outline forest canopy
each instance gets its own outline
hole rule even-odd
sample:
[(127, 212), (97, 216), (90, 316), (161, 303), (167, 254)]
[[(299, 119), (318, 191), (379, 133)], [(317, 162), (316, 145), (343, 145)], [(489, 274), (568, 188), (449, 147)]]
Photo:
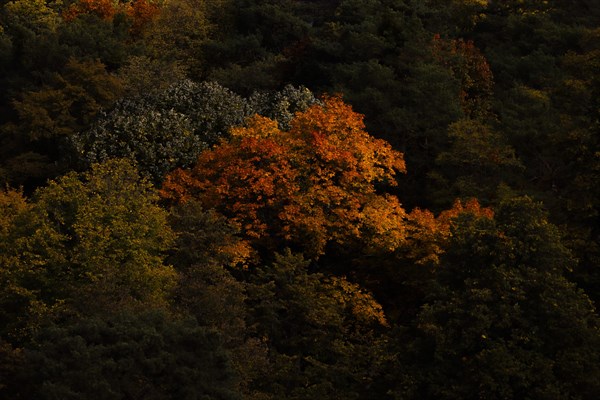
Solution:
[(600, 6), (597, 1), (385, 0), (1, 0), (0, 5), (0, 397), (16, 399), (366, 399), (547, 399), (595, 400), (600, 392), (600, 184)]

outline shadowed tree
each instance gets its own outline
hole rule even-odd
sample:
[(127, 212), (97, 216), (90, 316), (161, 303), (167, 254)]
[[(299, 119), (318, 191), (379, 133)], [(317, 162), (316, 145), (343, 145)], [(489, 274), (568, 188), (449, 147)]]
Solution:
[(146, 311), (138, 314), (120, 313), (102, 318), (89, 317), (79, 320), (43, 326), (35, 337), (35, 343), (26, 351), (25, 358), (28, 369), (24, 377), (26, 384), (20, 392), (39, 399), (97, 399), (101, 400), (118, 399), (180, 399), (237, 400), (242, 398), (236, 390), (236, 377), (217, 331), (200, 326), (192, 319), (176, 320), (162, 312)]
[(574, 264), (568, 251), (561, 243), (558, 230), (548, 222), (540, 206), (526, 197), (503, 201), (493, 218), (482, 218), (470, 213), (459, 214), (454, 221), (447, 246), (426, 296), (427, 300), (414, 323), (397, 343), (399, 382), (396, 393), (403, 398), (426, 399), (480, 399), (524, 398), (539, 399), (594, 399), (599, 390), (600, 374), (599, 362), (600, 325), (590, 300), (581, 290), (564, 278), (564, 272)]

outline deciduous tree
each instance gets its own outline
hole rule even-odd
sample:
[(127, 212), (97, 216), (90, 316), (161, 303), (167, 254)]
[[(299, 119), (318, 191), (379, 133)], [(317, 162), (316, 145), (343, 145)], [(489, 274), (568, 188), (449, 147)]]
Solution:
[(167, 305), (166, 298), (175, 282), (174, 270), (163, 262), (165, 253), (173, 243), (173, 233), (167, 224), (166, 212), (156, 205), (157, 198), (150, 184), (140, 178), (134, 167), (124, 161), (110, 161), (82, 174), (71, 173), (37, 191), (30, 202), (26, 204), (15, 194), (2, 195), (2, 212), (15, 214), (2, 227), (3, 242), (0, 246), (0, 268), (3, 318), (0, 326), (2, 336), (10, 335), (17, 341), (30, 333), (22, 330), (36, 327), (39, 317), (60, 310), (77, 313), (92, 314), (109, 313), (116, 307), (133, 309), (150, 306), (159, 307)]
[(257, 92), (247, 100), (215, 82), (196, 83), (188, 79), (173, 84), (163, 91), (155, 91), (139, 96), (132, 96), (118, 101), (112, 110), (101, 113), (90, 129), (74, 134), (71, 139), (74, 155), (82, 166), (116, 157), (126, 157), (136, 161), (140, 171), (152, 178), (156, 184), (160, 184), (165, 174), (178, 167), (189, 167), (202, 151), (209, 148), (228, 136), (230, 128), (244, 123), (245, 118), (256, 113), (264, 114), (276, 119), (282, 127), (288, 126), (294, 112), (304, 110), (317, 101), (308, 89), (289, 86), (278, 92)]
[(336, 97), (325, 99), (323, 105), (314, 105), (291, 120), (289, 131), (281, 131), (275, 121), (262, 117), (254, 117), (247, 126), (233, 129), (231, 140), (201, 154), (195, 166), (189, 170), (177, 170), (168, 175), (161, 192), (165, 199), (176, 202), (198, 199), (206, 208), (214, 208), (241, 225), (243, 234), (252, 241), (273, 248), (285, 243), (294, 243), (315, 256), (323, 253), (328, 241), (346, 245), (359, 240), (368, 248), (395, 248), (404, 240), (403, 218), (406, 214), (395, 197), (379, 194), (376, 189), (377, 184), (394, 185), (396, 172), (405, 172), (402, 154), (394, 150), (384, 141), (372, 138), (365, 132), (362, 117)]

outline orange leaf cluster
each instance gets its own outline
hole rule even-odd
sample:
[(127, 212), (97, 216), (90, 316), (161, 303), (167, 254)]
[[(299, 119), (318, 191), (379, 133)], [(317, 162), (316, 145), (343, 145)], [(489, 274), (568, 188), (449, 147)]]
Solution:
[(408, 216), (408, 223), (409, 239), (407, 243), (408, 256), (418, 264), (426, 264), (430, 263), (436, 266), (439, 262), (439, 256), (444, 252), (445, 244), (451, 234), (452, 225), (458, 216), (465, 213), (479, 217), (492, 219), (494, 215), (492, 208), (482, 207), (478, 201), (474, 198), (466, 201), (456, 200), (451, 209), (441, 212), (436, 218), (430, 210), (414, 209)]
[(488, 207), (482, 207), (478, 200), (474, 198), (470, 198), (463, 203), (460, 199), (455, 201), (452, 208), (443, 212), (438, 216), (438, 220), (445, 231), (449, 231), (453, 220), (460, 215), (465, 213), (475, 215), (473, 216), (491, 219), (494, 217), (494, 213), (492, 209)]
[(131, 32), (135, 34), (139, 34), (144, 31), (145, 27), (159, 15), (160, 9), (156, 3), (149, 0), (134, 0), (129, 6), (126, 11), (127, 14), (132, 20)]
[(70, 21), (74, 19), (79, 15), (84, 14), (95, 14), (102, 19), (107, 20), (112, 19), (120, 7), (119, 3), (114, 0), (79, 0), (78, 2), (73, 4), (66, 9), (62, 14), (63, 20)]
[(167, 176), (161, 191), (163, 198), (176, 202), (184, 202), (191, 198), (198, 199), (205, 208), (213, 208), (240, 224), (247, 237), (274, 245), (282, 242), (300, 244), (307, 253), (316, 256), (321, 254), (329, 240), (343, 244), (351, 240), (360, 240), (366, 247), (394, 249), (404, 238), (404, 211), (395, 197), (377, 194), (375, 188), (376, 183), (395, 185), (395, 173), (406, 171), (402, 154), (392, 149), (388, 143), (373, 138), (364, 131), (363, 117), (355, 112), (338, 97), (325, 98), (322, 105), (316, 105), (294, 117), (289, 131), (281, 131), (274, 121), (258, 116), (248, 119), (247, 126), (232, 129), (232, 140), (203, 153), (192, 170), (177, 170)]
[(63, 19), (67, 21), (71, 21), (81, 14), (94, 14), (104, 20), (111, 20), (118, 13), (124, 13), (131, 19), (131, 27), (130, 29), (133, 34), (140, 34), (148, 24), (156, 18), (160, 12), (160, 8), (158, 4), (151, 0), (134, 0), (131, 2), (124, 3), (114, 0), (81, 0), (69, 6), (62, 14)]

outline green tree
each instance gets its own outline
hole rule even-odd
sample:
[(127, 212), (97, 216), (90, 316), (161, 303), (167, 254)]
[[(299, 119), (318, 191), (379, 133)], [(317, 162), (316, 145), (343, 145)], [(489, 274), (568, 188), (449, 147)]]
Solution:
[(138, 314), (120, 313), (105, 318), (89, 317), (79, 320), (44, 326), (36, 335), (34, 344), (26, 351), (25, 361), (28, 368), (19, 391), (32, 398), (47, 399), (122, 399), (126, 398), (163, 399), (194, 399), (227, 400), (242, 399), (235, 387), (236, 377), (218, 333), (199, 325), (192, 319), (176, 320), (162, 312), (146, 311)]
[(0, 339), (0, 395), (7, 398), (18, 399), (23, 399), (22, 392), (18, 387), (23, 375), (23, 371), (27, 368), (25, 363), (22, 349), (17, 348), (13, 348), (11, 344)]
[(565, 79), (553, 90), (553, 101), (560, 116), (562, 136), (556, 147), (560, 150), (562, 165), (559, 184), (556, 188), (559, 192), (546, 201), (553, 208), (554, 220), (568, 231), (569, 245), (574, 251), (580, 262), (575, 271), (576, 279), (586, 290), (597, 304), (600, 299), (600, 272), (597, 267), (600, 261), (600, 233), (597, 222), (600, 211), (600, 188), (595, 184), (600, 178), (600, 145), (599, 138), (600, 126), (597, 121), (600, 116), (600, 104), (598, 96), (600, 92), (600, 48), (597, 43), (600, 38), (600, 29), (589, 30), (582, 38), (580, 52), (569, 52), (562, 58), (562, 64), (566, 73)]
[(388, 324), (381, 307), (372, 296), (358, 285), (337, 277), (328, 277), (322, 274), (309, 272), (309, 263), (301, 256), (288, 251), (276, 256), (272, 265), (258, 267), (250, 277), (249, 296), (248, 302), (252, 311), (251, 320), (260, 334), (268, 340), (271, 359), (275, 369), (270, 377), (256, 382), (263, 391), (274, 394), (275, 398), (298, 399), (326, 399), (381, 398), (381, 393), (376, 391), (374, 385), (378, 375), (381, 361), (381, 333)]
[(440, 204), (446, 204), (456, 198), (476, 198), (489, 204), (496, 197), (499, 186), (509, 184), (517, 180), (515, 176), (522, 172), (523, 167), (516, 157), (513, 148), (507, 144), (505, 139), (491, 127), (477, 120), (467, 120), (459, 120), (448, 127), (448, 136), (452, 142), (447, 150), (440, 152), (436, 160), (437, 169), (430, 173), (430, 177), (435, 180), (439, 189), (434, 200)]
[(170, 212), (170, 223), (177, 235), (173, 253), (168, 259), (174, 266), (178, 273), (178, 283), (174, 291), (173, 306), (181, 314), (194, 316), (201, 325), (218, 331), (221, 336), (224, 348), (230, 352), (231, 365), (239, 377), (239, 389), (247, 399), (264, 399), (264, 394), (256, 383), (262, 380), (271, 373), (267, 346), (252, 326), (247, 326), (248, 316), (246, 285), (240, 278), (251, 255), (251, 250), (247, 244), (239, 235), (239, 229), (224, 217), (213, 211), (204, 211), (197, 202), (190, 202), (184, 205), (175, 207)]
[(398, 342), (400, 374), (397, 394), (403, 398), (470, 399), (482, 398), (593, 399), (598, 391), (600, 325), (590, 300), (581, 290), (564, 278), (564, 272), (574, 264), (570, 254), (561, 242), (557, 228), (549, 223), (540, 206), (527, 198), (516, 198), (502, 202), (493, 219), (477, 217), (469, 213), (460, 214), (455, 221), (446, 251), (429, 289), (427, 300), (413, 325)]
[(485, 18), (489, 5), (494, 1), (486, 0), (427, 0), (421, 10), (424, 22), (429, 30), (441, 34), (448, 35), (454, 37), (462, 37), (465, 35), (469, 35), (481, 20)]
[(112, 71), (122, 66), (130, 54), (140, 54), (143, 50), (138, 42), (131, 37), (130, 30), (132, 22), (124, 12), (118, 12), (113, 17), (105, 18), (93, 12), (84, 12), (61, 24), (58, 33), (61, 46), (69, 56), (84, 60), (97, 59)]
[(236, 2), (234, 7), (229, 7), (221, 10), (227, 15), (226, 21), (206, 45), (206, 56), (208, 77), (247, 95), (256, 90), (276, 90), (288, 83), (295, 67), (292, 54), (295, 46), (302, 42), (310, 28), (310, 20), (322, 17), (317, 13), (312, 13), (305, 18), (300, 14), (302, 9), (320, 2), (269, 1), (253, 1)]
[(223, 13), (228, 2), (227, 0), (210, 1), (200, 0), (173, 0), (163, 4), (158, 15), (149, 25), (144, 34), (144, 40), (148, 54), (152, 59), (171, 61), (176, 60), (186, 67), (191, 77), (198, 80), (206, 79), (205, 70), (205, 63), (208, 58), (204, 53), (204, 47), (213, 34), (215, 27), (212, 21), (212, 15)]
[(21, 200), (11, 202), (24, 209), (9, 222), (1, 255), (2, 297), (3, 320), (1, 326), (3, 338), (10, 334), (18, 339), (29, 334), (22, 329), (35, 328), (40, 317), (61, 310), (84, 314), (109, 313), (116, 307), (132, 309), (149, 306), (166, 306), (166, 298), (175, 282), (174, 270), (164, 263), (164, 255), (173, 243), (173, 234), (167, 224), (166, 212), (156, 205), (157, 198), (150, 184), (140, 178), (135, 168), (125, 161), (112, 161), (94, 166), (91, 171), (82, 174), (70, 173), (36, 192), (29, 204), (23, 205)]
[(15, 120), (7, 123), (0, 127), (0, 139), (3, 146), (0, 152), (2, 159), (1, 164), (11, 184), (33, 183), (41, 184), (48, 178), (55, 178), (71, 166), (66, 145), (68, 137), (89, 126), (102, 107), (109, 107), (118, 97), (122, 87), (119, 80), (107, 72), (104, 65), (96, 61), (79, 61), (71, 58), (59, 73), (51, 73), (48, 77), (48, 82), (35, 90), (25, 92), (13, 101), (13, 109), (17, 116)]
[(58, 10), (59, 5), (56, 1), (36, 0), (17, 0), (15, 1), (3, 2), (0, 17), (0, 23), (4, 34), (10, 39), (12, 46), (11, 76), (14, 72), (18, 74), (23, 71), (14, 71), (20, 67), (26, 71), (39, 71), (54, 65), (63, 58), (59, 49), (58, 30), (62, 22)]
[(135, 97), (143, 97), (144, 94), (162, 92), (166, 90), (171, 86), (186, 79), (186, 67), (182, 62), (175, 60), (167, 60), (155, 59), (145, 56), (134, 56), (128, 57), (125, 65), (119, 69), (118, 74), (119, 78), (123, 81), (125, 90), (124, 97), (132, 98)]

